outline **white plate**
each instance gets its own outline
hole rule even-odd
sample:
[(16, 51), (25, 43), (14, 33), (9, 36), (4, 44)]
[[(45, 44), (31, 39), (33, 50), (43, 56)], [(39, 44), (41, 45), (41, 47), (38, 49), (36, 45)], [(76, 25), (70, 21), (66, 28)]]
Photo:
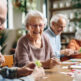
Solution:
[(81, 59), (70, 59), (70, 60), (75, 62), (76, 60), (76, 62), (81, 61)]
[(71, 65), (70, 68), (77, 69), (81, 69), (81, 65)]
[(79, 62), (62, 62), (62, 64), (77, 64)]

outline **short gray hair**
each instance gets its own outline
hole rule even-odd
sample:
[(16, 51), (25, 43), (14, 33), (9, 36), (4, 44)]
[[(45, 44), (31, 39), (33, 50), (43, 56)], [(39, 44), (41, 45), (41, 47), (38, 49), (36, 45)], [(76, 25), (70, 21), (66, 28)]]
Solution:
[(30, 10), (26, 16), (25, 22), (25, 26), (27, 26), (29, 24), (31, 17), (37, 17), (43, 20), (44, 20), (44, 24), (46, 25), (47, 24), (47, 20), (45, 16), (44, 18), (44, 15), (40, 12), (36, 10), (31, 10), (31, 12)]
[(55, 16), (54, 14), (50, 21), (50, 26), (52, 26), (52, 22), (56, 22), (56, 24), (61, 16), (64, 20), (65, 20), (68, 25), (69, 21), (69, 19), (65, 16), (67, 15), (61, 14), (56, 14)]
[(75, 39), (76, 39), (81, 41), (81, 28), (80, 30), (79, 28), (75, 34)]

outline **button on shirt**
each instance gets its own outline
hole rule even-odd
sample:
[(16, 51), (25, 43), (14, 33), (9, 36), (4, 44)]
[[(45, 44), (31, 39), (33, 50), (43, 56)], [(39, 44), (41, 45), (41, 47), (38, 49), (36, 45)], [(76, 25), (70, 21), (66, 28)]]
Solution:
[(60, 35), (55, 35), (53, 31), (49, 28), (45, 31), (45, 33), (49, 39), (50, 42), (53, 49), (54, 53), (57, 58), (60, 58), (60, 54), (61, 44), (60, 39)]

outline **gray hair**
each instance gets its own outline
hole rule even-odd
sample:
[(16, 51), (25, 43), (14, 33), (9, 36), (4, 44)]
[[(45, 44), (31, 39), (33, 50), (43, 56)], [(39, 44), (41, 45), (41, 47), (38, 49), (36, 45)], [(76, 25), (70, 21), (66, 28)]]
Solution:
[(27, 26), (29, 24), (31, 17), (37, 17), (44, 20), (44, 24), (46, 25), (47, 24), (47, 20), (46, 17), (44, 17), (42, 13), (36, 10), (31, 10), (31, 12), (30, 10), (26, 16), (25, 22), (25, 26)]
[(79, 28), (75, 34), (75, 39), (76, 39), (81, 41), (81, 28), (80, 30)]
[(65, 16), (67, 15), (62, 14), (56, 14), (55, 16), (54, 14), (50, 21), (50, 26), (52, 26), (52, 22), (56, 22), (56, 24), (61, 16), (66, 22), (68, 25), (69, 21), (67, 17)]

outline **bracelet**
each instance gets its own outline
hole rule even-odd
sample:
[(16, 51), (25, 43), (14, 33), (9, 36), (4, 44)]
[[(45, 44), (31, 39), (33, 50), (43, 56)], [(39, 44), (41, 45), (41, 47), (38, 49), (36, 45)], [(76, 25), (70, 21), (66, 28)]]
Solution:
[(17, 68), (13, 68), (4, 67), (0, 69), (2, 70), (1, 71), (0, 74), (5, 78), (17, 78)]
[(17, 78), (17, 68), (10, 68), (9, 70), (9, 74), (8, 78)]
[(8, 78), (9, 74), (9, 72), (8, 67), (5, 67), (1, 68), (0, 74), (5, 78)]

